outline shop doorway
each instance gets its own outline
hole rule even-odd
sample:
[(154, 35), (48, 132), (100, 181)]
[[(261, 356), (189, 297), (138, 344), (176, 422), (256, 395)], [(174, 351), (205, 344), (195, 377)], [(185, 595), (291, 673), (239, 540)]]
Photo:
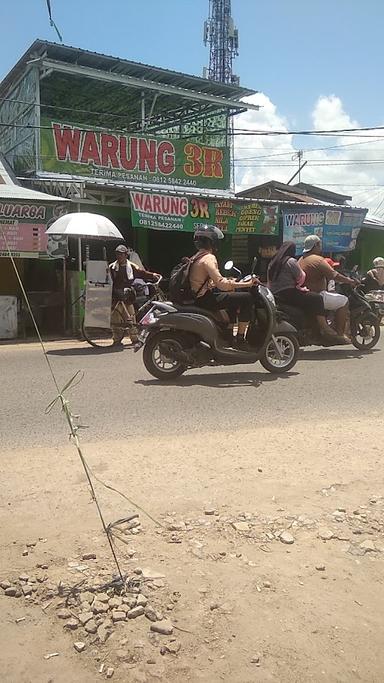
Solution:
[(189, 232), (183, 232), (177, 233), (170, 231), (161, 231), (151, 230), (149, 235), (148, 244), (148, 265), (150, 270), (161, 273), (165, 277), (169, 277), (174, 266), (179, 263), (183, 256), (189, 256), (193, 255), (195, 251), (193, 243), (193, 233)]

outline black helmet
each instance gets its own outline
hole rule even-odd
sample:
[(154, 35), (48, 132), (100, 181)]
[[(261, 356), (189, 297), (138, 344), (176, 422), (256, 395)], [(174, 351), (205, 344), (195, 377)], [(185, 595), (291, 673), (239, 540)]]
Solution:
[(208, 247), (212, 248), (216, 251), (219, 241), (220, 240), (224, 239), (224, 234), (219, 228), (214, 225), (206, 224), (201, 224), (196, 230), (194, 234), (194, 242), (197, 249), (203, 249)]

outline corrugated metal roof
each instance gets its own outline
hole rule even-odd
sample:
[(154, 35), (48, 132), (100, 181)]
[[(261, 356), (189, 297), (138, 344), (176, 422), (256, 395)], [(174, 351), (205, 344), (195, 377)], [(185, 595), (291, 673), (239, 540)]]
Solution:
[[(236, 193), (240, 196), (245, 196), (257, 198), (257, 194), (261, 191), (268, 190), (271, 194), (273, 193), (289, 200), (291, 197), (293, 202), (297, 201), (307, 204), (324, 204), (328, 205), (336, 203), (339, 206), (345, 205), (345, 200), (352, 200), (351, 196), (332, 192), (320, 187), (303, 183), (299, 183), (294, 185), (290, 185), (278, 181), (272, 180)], [(338, 203), (338, 199), (343, 200)]]
[(74, 176), (67, 174), (54, 174), (46, 172), (39, 172), (33, 180), (52, 180), (56, 182), (80, 182), (90, 188), (96, 188), (105, 187), (106, 189), (133, 190), (137, 190), (145, 192), (161, 192), (176, 195), (183, 195), (203, 197), (214, 199), (226, 199), (235, 200), (248, 203), (257, 203), (269, 205), (273, 205), (280, 204), (286, 206), (295, 206), (303, 210), (311, 206), (319, 208), (319, 206), (334, 208), (341, 210), (355, 209), (356, 210), (365, 211), (365, 208), (353, 206), (327, 203), (329, 204), (315, 202), (309, 203), (272, 199), (267, 199), (249, 198), (237, 195), (229, 191), (225, 193), (213, 190), (209, 192), (195, 188), (184, 188), (160, 185), (152, 185), (136, 183), (129, 183), (125, 181), (109, 181), (106, 179), (97, 179), (81, 176)]
[(161, 83), (166, 83), (180, 87), (224, 97), (230, 99), (237, 100), (255, 93), (255, 91), (245, 87), (213, 81), (200, 77), (128, 60), (57, 43), (37, 39), (28, 49), (3, 80), (0, 85), (0, 95), (4, 94), (10, 86), (24, 71), (28, 61), (44, 56), (49, 58), (80, 65), (151, 80)]
[(368, 228), (380, 231), (384, 231), (384, 219), (371, 215), (367, 215), (363, 222), (363, 228)]
[(63, 202), (69, 201), (64, 198), (58, 197), (41, 192), (33, 190), (17, 185), (12, 185), (12, 186), (0, 184), (0, 201), (6, 200), (11, 201), (24, 201), (47, 202)]
[(44, 193), (26, 188), (21, 185), (20, 184), (13, 175), (11, 170), (0, 154), (0, 201), (5, 200), (49, 202), (57, 202), (68, 201), (68, 200)]
[(352, 201), (352, 196), (341, 193), (337, 193), (324, 188), (307, 183), (299, 182), (290, 187), (296, 188), (300, 191), (303, 191), (311, 197), (311, 191), (318, 194), (323, 193), (329, 197), (330, 200), (333, 196), (336, 200), (341, 199), (339, 200)]

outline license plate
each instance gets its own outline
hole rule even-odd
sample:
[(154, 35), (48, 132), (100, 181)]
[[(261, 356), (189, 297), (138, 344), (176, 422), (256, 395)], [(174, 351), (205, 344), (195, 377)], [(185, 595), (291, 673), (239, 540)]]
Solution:
[(142, 330), (139, 335), (137, 341), (134, 346), (134, 351), (135, 353), (139, 351), (144, 345), (147, 338), (150, 332), (146, 330)]
[(149, 331), (147, 330), (142, 330), (139, 335), (138, 339), (141, 344), (144, 344), (149, 334)]

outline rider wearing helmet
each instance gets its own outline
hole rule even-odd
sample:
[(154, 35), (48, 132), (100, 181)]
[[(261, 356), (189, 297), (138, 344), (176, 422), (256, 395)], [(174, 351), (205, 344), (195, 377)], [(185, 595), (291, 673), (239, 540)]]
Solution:
[(369, 292), (375, 290), (384, 289), (384, 257), (376, 257), (373, 261), (373, 268), (368, 271), (366, 276), (363, 281), (365, 287), (365, 291)]
[(257, 279), (252, 279), (248, 282), (239, 282), (222, 276), (219, 270), (216, 255), (220, 241), (225, 237), (220, 229), (213, 225), (202, 225), (194, 232), (194, 242), (197, 252), (190, 270), (190, 282), (192, 290), (196, 297), (196, 305), (211, 311), (227, 310), (233, 324), (238, 316), (238, 325), (237, 346), (242, 349), (249, 349), (244, 339), (247, 327), (252, 316), (253, 299), (250, 292), (237, 290), (248, 289), (254, 285)]

